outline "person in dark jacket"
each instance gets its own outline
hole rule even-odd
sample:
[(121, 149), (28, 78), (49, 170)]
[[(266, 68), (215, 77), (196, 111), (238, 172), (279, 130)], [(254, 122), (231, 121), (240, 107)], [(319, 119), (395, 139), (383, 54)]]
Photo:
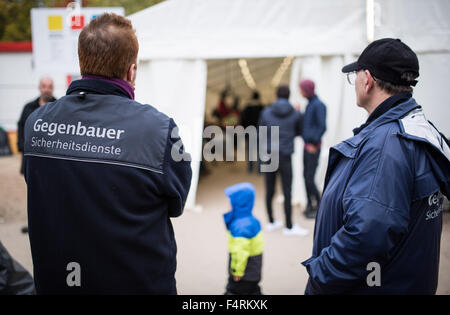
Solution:
[(225, 189), (225, 193), (229, 199), (231, 204), (232, 210), (224, 214), (224, 219), (228, 233), (229, 265), (229, 278), (225, 295), (261, 295), (259, 283), (261, 279), (262, 263), (262, 258), (264, 243), (259, 220), (252, 215), (252, 211), (255, 199), (255, 189), (253, 185), (249, 183), (241, 183), (229, 187)]
[[(320, 202), (320, 194), (316, 186), (314, 179), (318, 165), (321, 148), (321, 139), (326, 130), (326, 107), (324, 104), (315, 93), (315, 85), (313, 81), (305, 79), (301, 81), (299, 85), (302, 96), (308, 99), (308, 104), (303, 115), (303, 128), (302, 135), (304, 142), (304, 148), (303, 159), (304, 163), (303, 167), (305, 184), (307, 197), (307, 205), (304, 213), (307, 218), (315, 218), (318, 206)], [(313, 207), (313, 201), (315, 204)]]
[[(253, 127), (258, 128), (258, 124), (260, 115), (264, 107), (260, 100), (260, 96), (259, 92), (255, 90), (252, 94), (252, 98), (251, 99), (244, 109), (241, 114), (241, 125), (245, 128), (252, 126)], [(246, 147), (248, 154), (248, 171), (250, 174), (253, 170), (253, 166), (254, 154), (255, 156), (258, 148), (255, 148), (256, 153), (250, 150), (248, 134), (246, 136)], [(257, 161), (257, 169), (259, 172), (259, 161)]]
[[(28, 117), (37, 109), (46, 104), (50, 102), (54, 102), (56, 99), (53, 95), (54, 88), (54, 84), (53, 80), (49, 77), (42, 77), (39, 82), (39, 88), (40, 96), (36, 99), (26, 104), (23, 109), (21, 116), (18, 123), (18, 136), (17, 141), (18, 151), (22, 153), (22, 160), (20, 172), (23, 176), (24, 172), (24, 157), (23, 157), (25, 137), (24, 132), (25, 127), (25, 123)], [(28, 233), (28, 227), (24, 226), (21, 230), (23, 234), (24, 233)]]
[[(267, 146), (268, 151), (279, 156), (279, 166), (277, 170), (273, 172), (265, 172), (266, 199), (266, 205), (269, 221), (266, 227), (266, 231), (272, 231), (282, 227), (282, 223), (274, 220), (272, 205), (272, 201), (275, 191), (276, 176), (279, 172), (281, 179), (284, 198), (285, 228), (282, 232), (286, 235), (305, 235), (309, 232), (297, 225), (292, 224), (291, 196), (292, 174), (291, 156), (294, 151), (294, 137), (301, 135), (301, 115), (299, 111), (295, 110), (288, 100), (290, 93), (289, 86), (282, 85), (277, 88), (277, 99), (275, 103), (263, 110), (260, 117), (259, 126), (275, 127), (279, 129), (278, 147), (268, 141)], [(276, 147), (278, 148), (278, 152), (273, 152)]]
[(40, 96), (36, 99), (26, 104), (23, 109), (18, 124), (18, 136), (17, 141), (18, 151), (22, 153), (22, 162), (20, 172), (22, 175), (24, 172), (23, 154), (24, 150), (24, 131), (25, 123), (30, 114), (41, 106), (54, 101), (57, 99), (53, 96), (54, 84), (52, 79), (48, 77), (42, 77), (39, 82), (39, 88)]
[(33, 278), (25, 268), (11, 256), (7, 250), (0, 241), (0, 295), (35, 295), (35, 288)]
[(12, 154), (9, 142), (8, 134), (5, 129), (3, 129), (0, 125), (0, 156), (5, 156), (10, 155)]
[(34, 111), (27, 120), (25, 127), (25, 178), (27, 183), (29, 232), (37, 294), (176, 294), (176, 243), (170, 218), (182, 215), (190, 185), (192, 174), (189, 155), (185, 152), (174, 121), (151, 106), (134, 101), (138, 41), (129, 19), (113, 14), (103, 14), (90, 22), (79, 34), (78, 49), (82, 79), (72, 82), (65, 96)]
[(344, 67), (342, 71), (349, 74), (349, 82), (355, 85), (357, 104), (369, 113), (367, 121), (354, 131), (354, 136), (331, 148), (324, 191), (317, 215), (312, 257), (303, 263), (310, 275), (305, 294), (435, 294), (438, 282), (440, 246), (442, 227), (442, 212), (444, 196), (450, 197), (450, 150), (447, 139), (426, 119), (422, 108), (411, 95), (419, 74), (419, 64), (416, 54), (406, 45), (398, 39), (385, 38), (372, 42), (362, 53), (357, 61)]

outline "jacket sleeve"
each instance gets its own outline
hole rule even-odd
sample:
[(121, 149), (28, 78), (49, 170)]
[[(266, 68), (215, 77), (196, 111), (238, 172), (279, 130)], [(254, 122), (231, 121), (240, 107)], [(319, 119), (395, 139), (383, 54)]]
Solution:
[(267, 123), (265, 117), (265, 112), (264, 108), (261, 112), (258, 123), (258, 126), (267, 126)]
[(229, 233), (229, 251), (231, 255), (230, 267), (232, 275), (235, 276), (244, 277), (245, 271), (250, 253), (250, 240), (244, 237), (234, 237)]
[(170, 119), (169, 130), (165, 155), (163, 182), (164, 188), (169, 201), (169, 217), (175, 217), (180, 216), (183, 212), (184, 207), (191, 184), (192, 174), (190, 163), (191, 158), (189, 154), (184, 151), (184, 147), (180, 137), (178, 135), (178, 128), (172, 118)]
[(383, 148), (363, 148), (359, 156), (354, 160), (354, 171), (348, 182), (344, 195), (343, 206), (344, 210), (343, 219), (343, 225), (332, 237), (329, 246), (324, 248), (317, 257), (312, 257), (304, 263), (310, 276), (309, 291), (320, 294), (340, 294), (348, 292), (353, 288), (367, 285), (367, 277), (372, 271), (367, 264), (374, 262), (380, 264), (382, 276), (383, 266), (389, 261), (408, 228), (410, 203), (414, 178), (410, 160), (412, 155), (399, 140), (397, 135), (388, 134), (386, 143)]
[(23, 268), (21, 264), (16, 261), (9, 253), (6, 249), (0, 241), (0, 295), (35, 295), (35, 288), (33, 279), (31, 275)]
[(314, 111), (314, 117), (313, 115), (316, 125), (316, 131), (312, 135), (313, 144), (318, 144), (326, 130), (326, 109), (325, 105), (321, 104), (318, 104), (318, 106), (315, 106)]
[(240, 122), (239, 122), (241, 126), (243, 126), (245, 128), (249, 126), (248, 121), (248, 107), (246, 107), (241, 113), (240, 118)]
[(23, 110), (20, 118), (18, 122), (18, 134), (17, 141), (18, 151), (20, 152), (24, 152), (24, 133), (25, 125), (27, 114), (28, 109), (26, 105)]

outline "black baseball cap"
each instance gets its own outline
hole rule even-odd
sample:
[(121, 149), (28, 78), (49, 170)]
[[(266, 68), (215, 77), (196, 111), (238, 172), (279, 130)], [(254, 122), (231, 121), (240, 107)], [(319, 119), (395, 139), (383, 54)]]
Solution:
[(362, 70), (369, 70), (374, 77), (379, 79), (396, 85), (409, 86), (416, 86), (417, 80), (408, 81), (402, 79), (402, 75), (407, 72), (411, 73), (417, 78), (419, 75), (419, 63), (416, 54), (405, 44), (399, 39), (385, 38), (374, 41), (366, 47), (356, 62), (347, 65), (342, 68), (342, 72), (345, 73)]

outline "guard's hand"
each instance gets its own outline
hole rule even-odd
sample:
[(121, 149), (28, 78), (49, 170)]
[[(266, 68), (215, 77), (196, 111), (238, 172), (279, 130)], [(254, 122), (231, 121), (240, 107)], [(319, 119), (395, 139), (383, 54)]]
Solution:
[(242, 278), (243, 277), (237, 276), (233, 276), (233, 280), (236, 282), (239, 282)]

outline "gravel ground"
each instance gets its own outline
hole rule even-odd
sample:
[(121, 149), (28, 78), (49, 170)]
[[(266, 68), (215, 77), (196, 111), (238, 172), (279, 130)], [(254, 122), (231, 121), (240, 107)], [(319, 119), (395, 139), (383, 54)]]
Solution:
[[(255, 174), (247, 175), (244, 163), (227, 163), (211, 168), (211, 174), (200, 178), (196, 202), (202, 207), (200, 211), (186, 210), (182, 216), (173, 220), (178, 247), (178, 267), (176, 276), (179, 294), (223, 294), (227, 278), (227, 240), (222, 215), (228, 211), (228, 201), (223, 192), (224, 188), (237, 182), (248, 181), (255, 185), (257, 192), (254, 214), (258, 217), (263, 225), (267, 222), (264, 207), (264, 197), (263, 177)], [(294, 222), (311, 231), (307, 237), (289, 237), (282, 235), (281, 231), (268, 232), (264, 233), (265, 245), (263, 264), (263, 278), (261, 285), (264, 294), (303, 294), (307, 279), (307, 272), (299, 263), (310, 256), (312, 249), (312, 233), (315, 221), (305, 219), (301, 214), (301, 208), (297, 206), (293, 208)], [(0, 240), (16, 259), (32, 272), (32, 263), (28, 236), (20, 232), (21, 228), (27, 224), (26, 207), (26, 184), (19, 174), (20, 156), (0, 157)], [(442, 235), (438, 294), (450, 294), (450, 222), (450, 213), (444, 212), (444, 227)], [(277, 200), (274, 209), (276, 219), (283, 220), (282, 204)]]

